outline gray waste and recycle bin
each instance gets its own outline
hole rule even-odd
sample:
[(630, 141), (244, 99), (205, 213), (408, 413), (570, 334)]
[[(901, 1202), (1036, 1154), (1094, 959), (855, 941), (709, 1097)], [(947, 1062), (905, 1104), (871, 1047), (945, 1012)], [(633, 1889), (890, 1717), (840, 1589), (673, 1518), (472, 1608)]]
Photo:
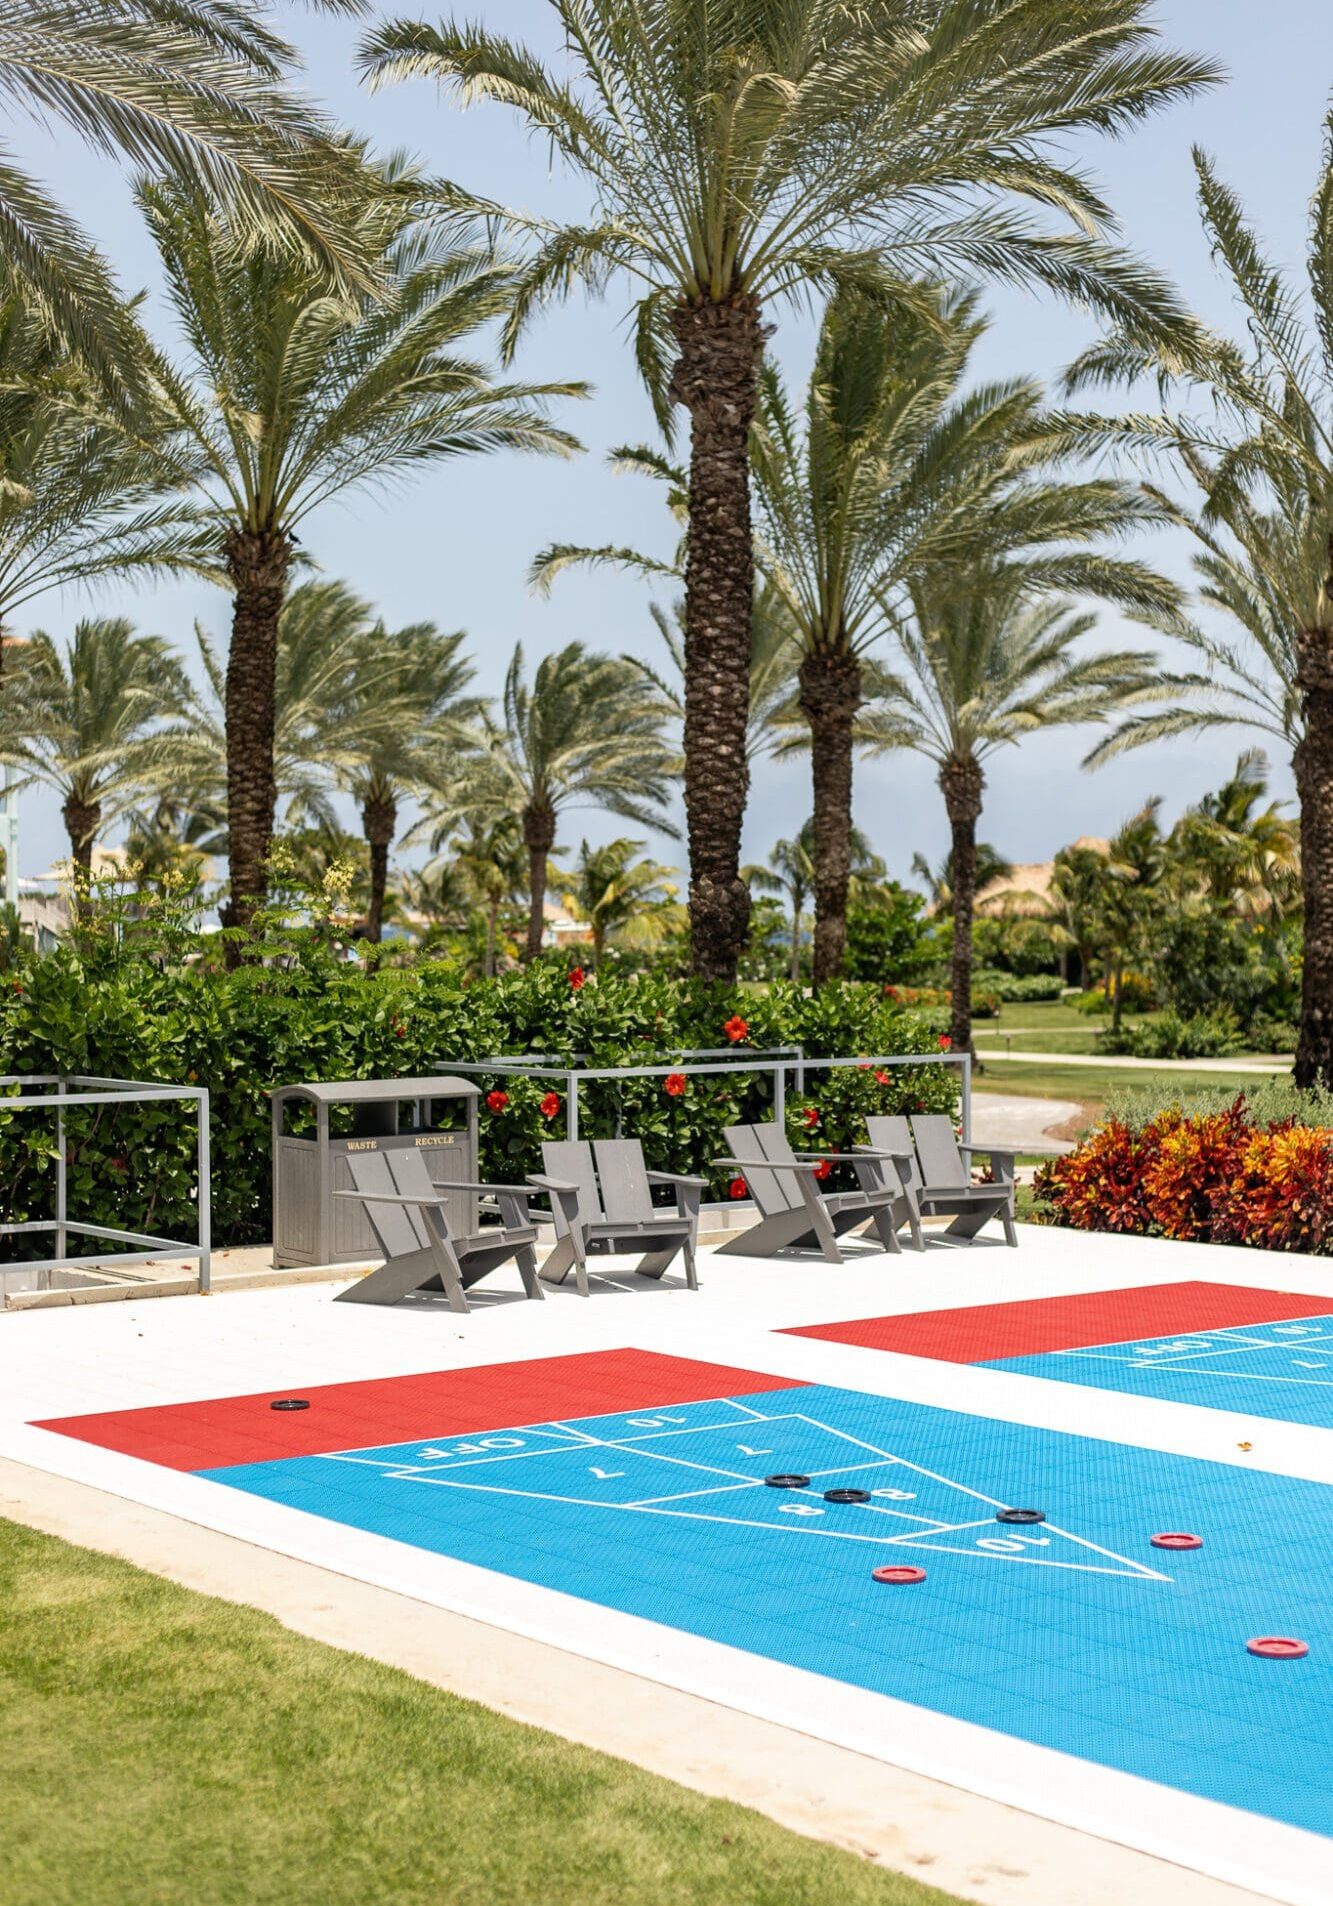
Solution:
[[(477, 1182), (479, 1087), (463, 1078), (437, 1075), (425, 1078), (301, 1083), (276, 1089), (271, 1093), (274, 1263), (279, 1267), (376, 1260), (381, 1254), (361, 1205), (334, 1192), (352, 1188), (346, 1155), (356, 1152), (416, 1149), (423, 1154), (432, 1180), (443, 1188)], [(446, 1206), (447, 1221), (459, 1234), (470, 1235), (477, 1229), (477, 1193), (459, 1189)], [(306, 1106), (314, 1109), (314, 1131), (309, 1131), (310, 1119)]]

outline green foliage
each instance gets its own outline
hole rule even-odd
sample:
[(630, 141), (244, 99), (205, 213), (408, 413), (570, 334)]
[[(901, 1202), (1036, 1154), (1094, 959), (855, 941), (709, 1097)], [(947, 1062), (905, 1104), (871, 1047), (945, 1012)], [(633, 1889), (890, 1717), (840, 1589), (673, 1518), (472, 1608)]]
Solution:
[(1182, 914), (1162, 921), (1154, 953), (1154, 972), (1168, 1001), (1184, 1017), (1196, 1016), (1219, 1004), (1228, 1007), (1246, 1029), (1259, 1019), (1295, 1020), (1299, 1012), (1298, 927), (1275, 927), (1264, 917), (1229, 918), (1215, 911)]
[(1235, 1013), (1225, 1004), (1186, 1018), (1170, 1008), (1157, 1017), (1120, 1030), (1109, 1029), (1101, 1035), (1102, 1050), (1144, 1058), (1169, 1059), (1223, 1057), (1240, 1051), (1245, 1043)]
[(1020, 976), (1014, 972), (982, 967), (974, 970), (972, 982), (974, 993), (988, 994), (1005, 1003), (1048, 1001), (1058, 999), (1064, 990), (1063, 983), (1058, 975), (1041, 973)]
[[(800, 1044), (810, 1057), (936, 1050), (935, 1034), (876, 988), (846, 983), (812, 997), (786, 983), (755, 991), (709, 982), (605, 974), (576, 985), (565, 960), (545, 959), (494, 980), (473, 982), (452, 964), (429, 962), (372, 971), (345, 963), (328, 918), (306, 927), (263, 921), (270, 960), (228, 972), (151, 956), (151, 941), (90, 932), (50, 956), (31, 959), (0, 987), (0, 1071), (81, 1072), (203, 1085), (212, 1093), (214, 1236), (223, 1245), (261, 1241), (270, 1235), (269, 1087), (301, 1080), (424, 1075), (451, 1061), (540, 1053), (597, 1066), (663, 1064), (689, 1049), (726, 1047), (744, 1020), (736, 1051)], [(157, 1105), (130, 1111), (102, 1109), (68, 1115), (70, 1208), (99, 1222), (187, 1237), (193, 1226), (193, 1131), (178, 1107)], [(724, 1124), (773, 1116), (771, 1076), (693, 1073), (683, 1059), (684, 1091), (668, 1094), (662, 1078), (586, 1085), (581, 1094), (583, 1129), (592, 1135), (623, 1129), (642, 1137), (652, 1166), (708, 1173), (720, 1190), (729, 1175), (710, 1172), (710, 1161), (725, 1153)], [(507, 1180), (538, 1167), (541, 1136), (563, 1133), (564, 1088), (555, 1109), (541, 1107), (556, 1082), (495, 1077), (481, 1084), (506, 1092), (505, 1104), (482, 1110), (482, 1175)], [(55, 1167), (50, 1126), (35, 1115), (0, 1111), (0, 1204), (16, 1219), (50, 1212)], [(899, 1072), (863, 1100), (867, 1110), (893, 1111), (953, 1106), (952, 1070), (939, 1067)], [(837, 1130), (847, 1131), (855, 1090), (844, 1074), (811, 1075), (811, 1100), (836, 1106)]]
[[(1055, 975), (1058, 961), (1058, 947), (1049, 921), (1004, 914), (988, 914), (974, 919), (972, 936), (974, 958), (980, 968), (1022, 976)], [(1055, 997), (1055, 994), (1035, 994), (1030, 997)], [(984, 885), (978, 874), (978, 888)]]
[(847, 911), (846, 973), (852, 980), (910, 983), (924, 973), (940, 956), (931, 924), (923, 918), (924, 897), (893, 882), (885, 882)]
[[(1159, 1003), (1153, 984), (1148, 974), (1128, 969), (1121, 975), (1121, 1002), (1123, 1011), (1134, 1013), (1154, 1010)], [(1078, 1012), (1090, 1016), (1110, 1015), (1112, 1002), (1104, 987), (1099, 986), (1082, 993), (1077, 1002)]]
[[(1223, 1113), (1238, 1097), (1235, 1085), (1186, 1084), (1182, 1080), (1165, 1092), (1131, 1084), (1107, 1094), (1105, 1121), (1120, 1123), (1136, 1133), (1164, 1113), (1173, 1111), (1190, 1120)], [(1288, 1075), (1248, 1081), (1240, 1094), (1247, 1122), (1259, 1128), (1285, 1124), (1333, 1130), (1333, 1091), (1299, 1089)]]

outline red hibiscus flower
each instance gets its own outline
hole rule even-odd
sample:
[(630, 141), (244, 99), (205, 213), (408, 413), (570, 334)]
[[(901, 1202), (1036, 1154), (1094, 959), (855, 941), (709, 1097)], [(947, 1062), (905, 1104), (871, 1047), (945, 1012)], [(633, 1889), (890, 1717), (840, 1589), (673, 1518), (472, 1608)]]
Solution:
[(486, 1104), (491, 1113), (498, 1113), (504, 1110), (509, 1102), (509, 1096), (504, 1090), (495, 1089), (486, 1094)]
[(869, 1070), (871, 1062), (865, 1059), (861, 1059), (857, 1061), (857, 1068), (863, 1070)]
[(828, 1160), (820, 1160), (814, 1170), (814, 1177), (820, 1181), (826, 1180), (831, 1174), (832, 1166)]
[(674, 1072), (666, 1076), (664, 1083), (664, 1090), (667, 1095), (676, 1098), (682, 1097), (687, 1090), (687, 1081), (685, 1073)]
[(876, 1082), (882, 1085), (888, 1085), (890, 1082), (890, 1076), (885, 1070), (877, 1070), (875, 1074)]
[(819, 1111), (814, 1107), (807, 1107), (803, 1114), (803, 1121), (807, 1130), (812, 1130), (819, 1124)]
[(586, 975), (582, 967), (574, 967), (568, 975), (568, 982), (571, 989), (576, 991), (582, 989), (586, 981)]
[(725, 1024), (723, 1029), (730, 1043), (736, 1044), (745, 1040), (748, 1035), (749, 1027), (745, 1019), (738, 1015), (734, 1015)]
[(941, 1049), (947, 1051), (951, 1049), (952, 1045), (952, 1040), (950, 1034), (940, 1034), (938, 1043)]
[(540, 1111), (545, 1118), (552, 1118), (557, 1115), (561, 1108), (561, 1100), (558, 1093), (551, 1091), (546, 1094), (540, 1102)]
[(885, 984), (882, 990), (883, 997), (896, 1000), (899, 996), (898, 988), (890, 984)]
[(736, 1200), (746, 1198), (748, 1191), (746, 1181), (743, 1176), (736, 1176), (729, 1182), (728, 1194), (731, 1199)]

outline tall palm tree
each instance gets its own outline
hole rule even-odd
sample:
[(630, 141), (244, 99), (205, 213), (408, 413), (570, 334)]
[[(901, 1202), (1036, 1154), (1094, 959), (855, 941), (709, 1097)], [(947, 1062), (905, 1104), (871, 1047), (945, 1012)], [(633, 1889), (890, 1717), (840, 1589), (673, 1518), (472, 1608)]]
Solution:
[(1269, 261), (1238, 200), (1200, 149), (1194, 153), (1204, 231), (1246, 319), (1246, 343), (1187, 336), (1150, 350), (1142, 340), (1117, 333), (1085, 354), (1068, 373), (1070, 389), (1131, 382), (1151, 373), (1166, 387), (1164, 413), (1116, 418), (1083, 415), (1065, 419), (1065, 439), (1076, 447), (1160, 453), (1194, 484), (1203, 506), (1175, 508), (1200, 545), (1196, 562), (1202, 600), (1224, 618), (1221, 630), (1202, 626), (1181, 615), (1155, 620), (1202, 658), (1203, 671), (1181, 679), (1178, 705), (1124, 724), (1093, 757), (1098, 762), (1130, 746), (1222, 724), (1251, 727), (1279, 738), (1291, 753), (1300, 805), (1302, 879), (1305, 897), (1301, 1018), (1294, 1073), (1298, 1085), (1333, 1087), (1333, 112), (1326, 123), (1323, 163), (1311, 206), (1306, 268), (1313, 322), (1308, 321), (1299, 290)]
[(145, 791), (170, 785), (188, 743), (178, 723), (163, 718), (182, 714), (188, 700), (188, 683), (178, 656), (163, 638), (138, 634), (123, 617), (80, 620), (66, 652), (45, 632), (37, 631), (18, 651), (0, 721), (0, 759), (18, 770), (21, 782), (42, 782), (59, 793), (75, 876), (76, 898), (86, 892), (94, 845), (101, 832), (141, 800)]
[(383, 295), (354, 304), (330, 293), (327, 277), (291, 257), (255, 253), (204, 195), (161, 185), (141, 188), (141, 203), (164, 264), (170, 296), (190, 353), (185, 368), (158, 367), (173, 421), (204, 467), (199, 486), (235, 600), (225, 682), (231, 894), (226, 918), (244, 926), (260, 899), (274, 812), (274, 682), (278, 624), (301, 524), (311, 511), (355, 485), (379, 484), (441, 458), (505, 448), (570, 453), (574, 441), (547, 419), (546, 401), (580, 387), (499, 384), (483, 366), (457, 354), (460, 342), (510, 308), (512, 277), (488, 252), (452, 247), (418, 219), (425, 189), (403, 170), (389, 170), (357, 210), (357, 242), (377, 263)]
[[(793, 695), (799, 655), (794, 621), (786, 601), (770, 581), (758, 577), (752, 611), (745, 748), (747, 765), (779, 748), (785, 736), (784, 717)], [(547, 545), (533, 560), (528, 578), (539, 594), (548, 594), (555, 579), (567, 568), (609, 566), (638, 574), (649, 580), (684, 581), (687, 549), (688, 475), (666, 455), (646, 445), (625, 445), (611, 450), (608, 460), (617, 472), (643, 474), (665, 485), (670, 513), (682, 532), (674, 558), (668, 562), (624, 546)], [(648, 609), (669, 658), (669, 672), (643, 657), (625, 656), (659, 691), (683, 731), (686, 712), (685, 605), (681, 599), (668, 611), (654, 601)]]
[[(157, 175), (171, 175), (226, 206), (237, 231), (252, 248), (297, 250), (329, 272), (334, 284), (367, 283), (367, 265), (357, 254), (343, 204), (355, 181), (349, 157), (317, 112), (282, 89), (281, 80), (296, 56), (273, 31), (263, 3), (242, 7), (213, 0), (0, 0), (0, 94), (18, 112), (64, 122), (100, 153), (120, 154)], [(0, 246), (9, 268), (95, 370), (107, 391), (143, 383), (135, 328), (115, 290), (109, 265), (44, 187), (6, 154), (0, 157)], [(312, 0), (327, 12), (357, 13), (360, 0)]]
[(659, 864), (642, 854), (643, 842), (622, 838), (596, 846), (582, 840), (576, 865), (568, 871), (551, 869), (551, 884), (568, 894), (576, 914), (590, 926), (593, 969), (601, 965), (608, 939), (612, 935), (644, 948), (659, 942), (678, 909), (674, 905), (676, 890), (668, 878), (677, 870)]
[[(938, 913), (951, 913), (953, 905), (953, 872), (952, 853), (947, 853), (938, 868), (932, 868), (924, 854), (918, 851), (913, 854), (910, 871), (923, 884), (931, 908)], [(978, 841), (975, 847), (975, 866), (974, 875), (978, 893), (995, 880), (1010, 877), (1014, 867), (989, 843)]]
[(1273, 800), (1262, 806), (1268, 785), (1268, 764), (1261, 750), (1243, 751), (1229, 780), (1188, 808), (1172, 828), (1168, 844), (1188, 879), (1201, 886), (1209, 908), (1251, 915), (1258, 913), (1276, 920), (1289, 910), (1299, 891), (1299, 826), (1281, 812), (1284, 804)]
[(361, 634), (353, 646), (350, 678), (338, 703), (337, 726), (343, 730), (341, 783), (357, 803), (370, 856), (370, 893), (364, 935), (372, 942), (380, 941), (389, 852), (396, 835), (401, 804), (410, 795), (446, 794), (459, 773), (458, 756), (484, 706), (480, 699), (464, 694), (475, 670), (461, 652), (463, 632), (445, 633), (428, 621), (388, 632), (381, 623)]
[[(279, 614), (275, 656), (273, 762), (275, 808), (284, 807), (287, 827), (311, 824), (329, 834), (340, 825), (330, 798), (335, 773), (353, 767), (357, 749), (369, 745), (367, 709), (348, 705), (355, 674), (374, 623), (371, 607), (339, 580), (311, 580), (296, 587), (286, 599)], [(207, 632), (196, 622), (195, 631), (202, 682), (190, 701), (189, 729), (193, 744), (183, 763), (189, 805), (203, 815), (212, 815), (226, 851), (228, 816), (228, 746), (226, 712), (226, 668)]]
[[(1054, 144), (1082, 126), (1111, 132), (1217, 79), (1217, 66), (1158, 47), (1148, 0), (1064, 0), (1059, 9), (1020, 0), (918, 0), (892, 7), (848, 7), (839, 0), (698, 0), (551, 0), (571, 78), (557, 77), (532, 51), (474, 25), (396, 21), (378, 26), (362, 48), (362, 69), (374, 84), (424, 77), (447, 87), (462, 104), (491, 100), (513, 108), (588, 186), (594, 202), (590, 222), (561, 224), (484, 207), (529, 235), (534, 247), (508, 332), (510, 342), (532, 308), (581, 282), (596, 291), (627, 278), (637, 293), (637, 356), (665, 429), (674, 403), (690, 413), (685, 742), (693, 957), (702, 975), (732, 978), (745, 941), (750, 897), (738, 867), (747, 785), (745, 742), (753, 574), (748, 473), (749, 435), (769, 304), (851, 281), (884, 298), (919, 302), (914, 280), (980, 275), (1047, 285), (1147, 325), (1179, 318), (1174, 298), (1146, 268), (1113, 254), (1097, 236), (1108, 211), (1085, 177), (1065, 165)], [(1026, 200), (1069, 226), (1055, 233), (1020, 209)]]
[(761, 566), (788, 605), (801, 650), (799, 706), (804, 726), (787, 745), (810, 748), (813, 783), (816, 983), (838, 976), (843, 966), (853, 804), (852, 769), (858, 711), (876, 687), (877, 649), (891, 635), (914, 578), (948, 576), (1016, 551), (1040, 587), (1082, 587), (1141, 606), (1173, 607), (1180, 593), (1141, 565), (1101, 553), (1097, 545), (1163, 518), (1163, 510), (1128, 483), (1102, 478), (1070, 480), (1043, 439), (1047, 427), (1041, 386), (1027, 378), (962, 389), (970, 357), (984, 326), (971, 295), (941, 300), (932, 321), (918, 311), (883, 310), (854, 288), (839, 293), (827, 308), (802, 418), (798, 418), (771, 368), (763, 376), (754, 452)]
[[(534, 958), (542, 944), (549, 861), (561, 812), (573, 804), (593, 805), (661, 831), (673, 832), (665, 815), (671, 791), (671, 753), (664, 734), (665, 710), (649, 683), (623, 660), (590, 652), (577, 642), (541, 659), (529, 682), (521, 645), (517, 645), (506, 676), (502, 704), (503, 726), (487, 719), (480, 732), (480, 745), (454, 798), (453, 811), (483, 820), (517, 818), (528, 858), (529, 918), (524, 957)], [(451, 807), (442, 805), (445, 827)]]
[(901, 673), (884, 679), (881, 698), (860, 717), (859, 736), (870, 747), (909, 747), (934, 761), (951, 828), (952, 914), (952, 1044), (957, 1052), (971, 1051), (972, 924), (977, 878), (976, 826), (982, 811), (986, 761), (995, 750), (1042, 729), (1101, 721), (1133, 699), (1146, 699), (1158, 690), (1155, 657), (1142, 652), (1079, 647), (1095, 626), (1095, 617), (1054, 596), (1035, 596), (1026, 564), (1016, 563), (942, 575), (913, 585), (910, 612), (900, 620)]

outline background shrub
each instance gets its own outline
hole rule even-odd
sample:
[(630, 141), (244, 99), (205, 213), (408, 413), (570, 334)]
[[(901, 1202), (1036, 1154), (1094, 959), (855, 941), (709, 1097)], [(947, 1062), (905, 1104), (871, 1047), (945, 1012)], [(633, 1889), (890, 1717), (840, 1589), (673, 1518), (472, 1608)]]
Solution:
[[(0, 988), (0, 1072), (76, 1072), (204, 1085), (212, 1095), (214, 1237), (223, 1246), (263, 1241), (270, 1237), (271, 1187), (268, 1088), (307, 1080), (418, 1076), (494, 1055), (548, 1055), (558, 1063), (583, 1055), (594, 1066), (653, 1064), (695, 1047), (746, 1050), (797, 1044), (813, 1057), (939, 1052), (938, 1032), (876, 986), (841, 984), (810, 994), (782, 982), (760, 989), (646, 975), (591, 977), (577, 985), (565, 960), (544, 960), (491, 981), (470, 981), (453, 966), (432, 962), (370, 970), (295, 944), (279, 962), (227, 972), (155, 961), (131, 950), (66, 948), (11, 973)], [(70, 1209), (95, 1221), (183, 1237), (194, 1234), (193, 1124), (176, 1106), (90, 1108), (67, 1117)], [(720, 1196), (730, 1174), (712, 1171), (711, 1160), (726, 1153), (723, 1125), (773, 1116), (771, 1079), (693, 1072), (685, 1062), (685, 1091), (667, 1095), (661, 1078), (590, 1085), (581, 1094), (582, 1129), (590, 1135), (624, 1130), (642, 1137), (651, 1165), (706, 1174)], [(860, 1136), (865, 1111), (953, 1110), (952, 1069), (936, 1065), (885, 1074), (810, 1074), (808, 1097), (841, 1143)], [(482, 1176), (509, 1180), (539, 1166), (541, 1137), (564, 1134), (564, 1108), (541, 1110), (553, 1082), (492, 1077), (477, 1082), (505, 1090), (505, 1105), (481, 1111)], [(0, 1097), (0, 1207), (19, 1220), (51, 1214), (55, 1160), (52, 1125), (35, 1112), (5, 1113)], [(741, 1019), (747, 1032), (733, 1045), (726, 1026)]]
[(1108, 1029), (1099, 1034), (1100, 1044), (1105, 1051), (1153, 1059), (1221, 1057), (1241, 1050), (1245, 1044), (1234, 1010), (1225, 1005), (1185, 1018), (1170, 1008), (1156, 1018), (1122, 1027), (1117, 1034)]

